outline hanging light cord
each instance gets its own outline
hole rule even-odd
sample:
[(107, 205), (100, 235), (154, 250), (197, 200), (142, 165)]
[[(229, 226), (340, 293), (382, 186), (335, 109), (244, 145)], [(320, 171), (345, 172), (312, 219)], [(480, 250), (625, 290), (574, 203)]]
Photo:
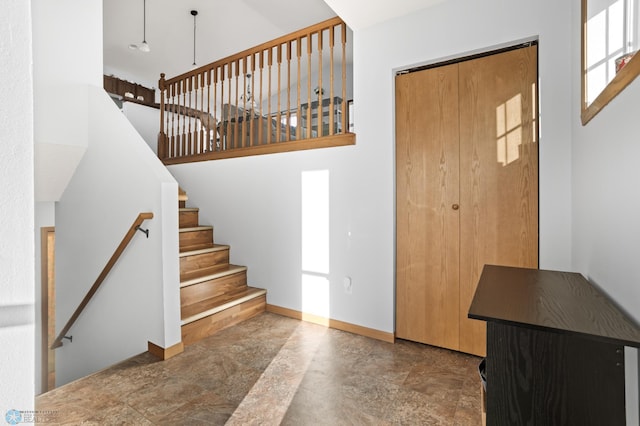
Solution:
[(146, 0), (143, 0), (143, 43), (146, 43)]
[(193, 66), (196, 66), (196, 17), (198, 13), (197, 10), (192, 10), (191, 13), (194, 18), (193, 43)]

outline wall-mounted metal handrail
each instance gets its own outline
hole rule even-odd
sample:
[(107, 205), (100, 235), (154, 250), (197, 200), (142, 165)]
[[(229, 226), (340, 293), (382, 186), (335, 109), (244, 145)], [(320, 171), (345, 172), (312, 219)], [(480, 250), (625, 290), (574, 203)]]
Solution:
[(145, 220), (153, 218), (153, 213), (148, 212), (139, 214), (131, 226), (96, 280), (59, 334), (51, 346), (51, 350), (62, 346), (62, 340), (67, 337), (71, 342), (71, 338), (65, 335), (73, 325), (105, 279), (124, 251), (130, 242), (140, 226)]

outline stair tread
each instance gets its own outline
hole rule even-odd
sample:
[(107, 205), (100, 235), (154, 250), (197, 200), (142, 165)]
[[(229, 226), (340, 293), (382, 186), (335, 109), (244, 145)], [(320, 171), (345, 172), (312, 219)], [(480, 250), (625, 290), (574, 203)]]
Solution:
[(199, 210), (199, 208), (188, 208), (184, 207), (186, 208), (179, 208), (179, 212), (198, 212)]
[(193, 232), (205, 230), (212, 230), (213, 228), (213, 226), (208, 226), (204, 225), (206, 226), (189, 227), (183, 228), (179, 228), (179, 232)]
[(196, 284), (205, 281), (213, 280), (214, 279), (240, 273), (247, 270), (246, 266), (228, 264), (226, 265), (218, 265), (193, 271), (187, 273), (181, 274), (180, 288)]
[(216, 244), (211, 245), (213, 246), (194, 249), (188, 250), (184, 250), (179, 253), (179, 257), (183, 257), (196, 255), (208, 253), (225, 250), (230, 249), (230, 246), (226, 245)]
[(184, 246), (180, 247), (179, 250), (180, 254), (185, 253), (211, 248), (215, 246), (216, 245), (212, 242), (206, 242), (208, 243), (203, 243), (199, 244)]
[(178, 200), (181, 201), (187, 201), (188, 199), (188, 197), (186, 193), (182, 188), (178, 187)]
[(252, 287), (248, 287), (238, 291), (207, 299), (205, 299), (189, 305), (183, 306), (181, 310), (181, 326), (214, 314), (244, 302), (266, 294), (266, 290)]

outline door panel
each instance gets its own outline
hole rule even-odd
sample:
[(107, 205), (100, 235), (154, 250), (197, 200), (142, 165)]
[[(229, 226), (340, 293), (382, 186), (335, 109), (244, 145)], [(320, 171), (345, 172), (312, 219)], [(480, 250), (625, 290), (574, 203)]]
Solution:
[(458, 350), (459, 292), (458, 288), (459, 258), (459, 211), (451, 208), (459, 202), (458, 139), (458, 64), (396, 76), (396, 210), (397, 217), (396, 302), (396, 333), (397, 337)]
[(484, 264), (538, 268), (538, 188), (537, 45), (460, 63), (460, 170), (460, 230), (460, 351), (481, 355), (486, 353), (485, 322), (467, 319), (468, 309)]

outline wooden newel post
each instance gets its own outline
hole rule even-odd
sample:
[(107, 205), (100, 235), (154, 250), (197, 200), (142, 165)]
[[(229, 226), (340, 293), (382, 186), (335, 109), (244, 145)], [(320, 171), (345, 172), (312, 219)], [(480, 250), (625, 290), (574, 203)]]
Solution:
[(159, 81), (160, 99), (160, 124), (158, 137), (157, 142), (157, 151), (159, 159), (163, 159), (167, 158), (167, 139), (164, 127), (165, 99), (165, 74), (161, 73)]

